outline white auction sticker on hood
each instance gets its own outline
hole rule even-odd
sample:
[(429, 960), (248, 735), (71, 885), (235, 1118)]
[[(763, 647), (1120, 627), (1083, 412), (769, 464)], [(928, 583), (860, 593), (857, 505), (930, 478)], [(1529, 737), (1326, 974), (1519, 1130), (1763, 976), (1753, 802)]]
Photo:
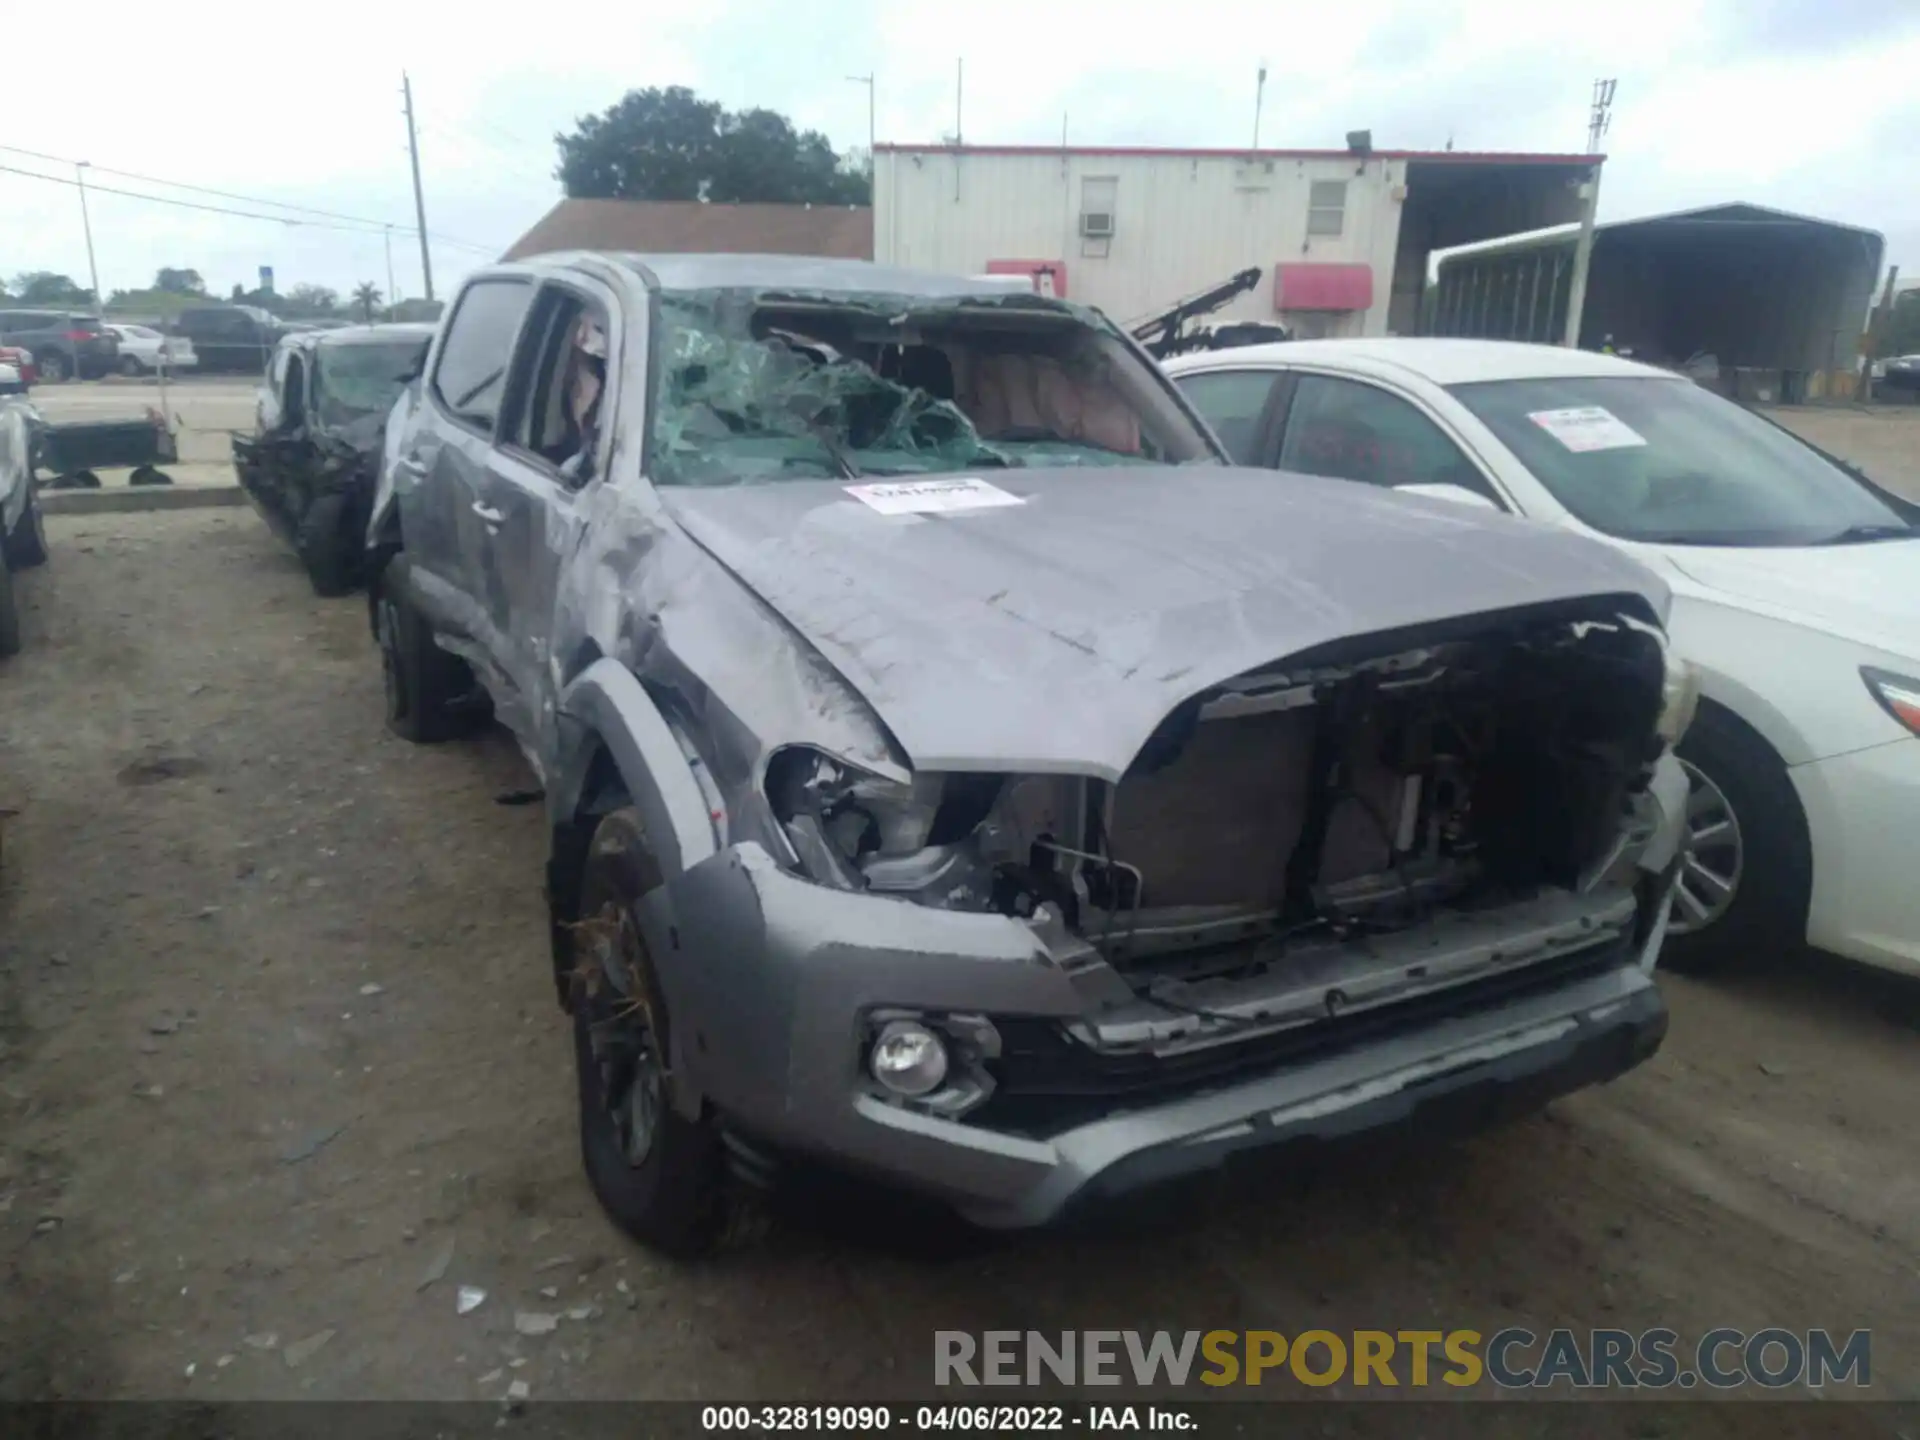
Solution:
[(843, 487), (846, 492), (873, 510), (884, 515), (938, 514), (1025, 504), (1025, 499), (1005, 491), (975, 476), (934, 476), (894, 481), (874, 482)]
[(1588, 406), (1529, 412), (1527, 418), (1545, 431), (1571, 452), (1580, 453), (1644, 446), (1647, 440), (1604, 407)]

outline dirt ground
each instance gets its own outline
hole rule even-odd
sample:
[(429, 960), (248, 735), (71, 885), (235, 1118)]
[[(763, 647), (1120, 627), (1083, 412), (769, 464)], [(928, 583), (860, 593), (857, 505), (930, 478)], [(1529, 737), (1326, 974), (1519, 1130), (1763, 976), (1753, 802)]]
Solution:
[[(1333, 1164), (1272, 1188), (1198, 1192), (1184, 1216), (1148, 1229), (1043, 1234), (929, 1259), (871, 1239), (864, 1215), (783, 1217), (757, 1246), (701, 1267), (667, 1265), (628, 1243), (601, 1218), (577, 1165), (569, 1035), (546, 973), (540, 809), (497, 803), (528, 778), (503, 736), (420, 750), (387, 735), (362, 602), (320, 600), (250, 512), (206, 511), (51, 518), (52, 564), (23, 578), (25, 652), (0, 670), (0, 805), (11, 806), (0, 891), (0, 1397), (496, 1398), (517, 1378), (538, 1398), (926, 1398), (936, 1329), (1495, 1328), (1872, 1328), (1875, 1394), (1920, 1401), (1920, 988), (1819, 957), (1785, 953), (1715, 984), (1667, 978), (1673, 1030), (1661, 1054), (1618, 1084), (1557, 1103), (1548, 1115), (1456, 1147)], [(1614, 1405), (1586, 1433), (1761, 1434), (1751, 1405), (1694, 1403), (1663, 1429), (1632, 1428)], [(1819, 1432), (1894, 1434), (1892, 1406), (1821, 1406)], [(516, 1309), (562, 1314), (554, 1334), (516, 1334)], [(458, 1286), (487, 1292), (478, 1309), (457, 1314)]]

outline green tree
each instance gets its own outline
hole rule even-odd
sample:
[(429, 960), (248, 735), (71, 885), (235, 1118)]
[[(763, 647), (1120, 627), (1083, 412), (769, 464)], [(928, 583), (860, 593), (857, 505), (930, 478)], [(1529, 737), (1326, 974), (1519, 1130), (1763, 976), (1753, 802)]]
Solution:
[(354, 289), (352, 297), (354, 304), (359, 307), (363, 320), (367, 323), (372, 323), (375, 309), (382, 303), (382, 292), (370, 281), (363, 282)]
[(152, 289), (165, 293), (194, 296), (205, 295), (205, 281), (197, 270), (186, 268), (162, 267), (156, 273)]
[(340, 303), (338, 292), (328, 287), (314, 284), (303, 283), (292, 286), (286, 297), (286, 310), (289, 315), (318, 318), (332, 315), (338, 312)]
[(95, 302), (92, 291), (78, 286), (69, 276), (52, 272), (25, 272), (14, 277), (12, 288), (18, 299), (29, 304), (52, 305), (90, 305)]
[(572, 135), (555, 135), (560, 157), (556, 174), (569, 198), (839, 204), (868, 204), (871, 186), (864, 166), (846, 167), (823, 133), (797, 130), (778, 112), (756, 108), (733, 113), (681, 86), (635, 90), (600, 114), (580, 118)]

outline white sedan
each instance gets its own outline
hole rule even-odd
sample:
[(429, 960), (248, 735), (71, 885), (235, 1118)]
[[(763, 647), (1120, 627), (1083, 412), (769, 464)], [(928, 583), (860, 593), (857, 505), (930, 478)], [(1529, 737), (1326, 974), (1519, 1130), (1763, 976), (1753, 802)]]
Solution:
[(1165, 366), (1240, 463), (1352, 480), (1504, 509), (1614, 542), (1663, 575), (1674, 595), (1670, 634), (1701, 672), (1701, 708), (1678, 750), (1691, 778), (1692, 855), (1679, 884), (1665, 959), (1680, 968), (1711, 969), (1796, 939), (1869, 963), (1920, 974), (1920, 886), (1914, 872), (1920, 803), (1920, 508), (1770, 422), (1668, 371), (1579, 350), (1472, 339), (1307, 340), (1176, 357)]
[(119, 367), (122, 373), (129, 375), (155, 374), (164, 366), (171, 373), (197, 368), (197, 356), (188, 337), (167, 335), (143, 325), (115, 323), (103, 327), (119, 339)]

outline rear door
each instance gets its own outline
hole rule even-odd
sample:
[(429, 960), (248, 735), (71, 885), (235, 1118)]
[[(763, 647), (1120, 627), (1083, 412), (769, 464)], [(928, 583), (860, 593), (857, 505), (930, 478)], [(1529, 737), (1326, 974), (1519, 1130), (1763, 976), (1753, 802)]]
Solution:
[(1506, 510), (1511, 504), (1455, 438), (1432, 416), (1409, 399), (1376, 384), (1354, 377), (1302, 372), (1296, 376), (1278, 439), (1265, 462), (1285, 471), (1349, 480), (1381, 487), (1451, 485), (1465, 489)]
[(494, 629), (503, 638), (515, 685), (526, 701), (524, 737), (537, 754), (548, 753), (565, 657), (552, 654), (559, 575), (581, 540), (584, 497), (605, 474), (610, 444), (604, 419), (613, 415), (620, 337), (614, 327), (619, 313), (616, 296), (584, 276), (542, 285), (522, 329), (485, 485), (490, 560), (487, 569), (489, 608)]
[(486, 503), (487, 471), (516, 340), (533, 294), (532, 282), (524, 276), (486, 276), (467, 284), (450, 314), (425, 387), (430, 413), (413, 426), (395, 461), (404, 545), (414, 568), (419, 595), (443, 627), (471, 640), (497, 704), (510, 703), (495, 681), (511, 677), (507, 643), (492, 623), (487, 568), (501, 515)]
[(1175, 382), (1214, 432), (1236, 465), (1259, 466), (1266, 462), (1291, 376), (1281, 370), (1250, 367), (1196, 371), (1174, 377)]

